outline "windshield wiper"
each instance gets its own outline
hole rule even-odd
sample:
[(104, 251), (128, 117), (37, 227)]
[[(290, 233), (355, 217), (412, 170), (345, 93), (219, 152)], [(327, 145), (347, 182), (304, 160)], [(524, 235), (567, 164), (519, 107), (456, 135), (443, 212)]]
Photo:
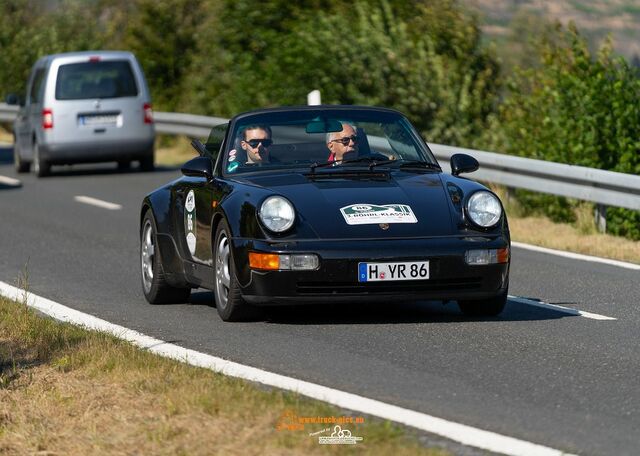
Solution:
[(310, 168), (312, 172), (317, 168), (326, 167), (331, 166), (335, 164), (341, 165), (362, 162), (378, 162), (374, 157), (364, 156), (359, 158), (348, 160), (338, 161), (340, 160), (335, 160), (320, 164), (316, 162), (311, 164)]
[(320, 168), (334, 165), (337, 162), (334, 160), (324, 163), (321, 163), (315, 162), (309, 166), (312, 173), (314, 172), (316, 168)]
[(398, 163), (400, 168), (419, 168), (434, 169), (441, 170), (440, 166), (434, 163), (423, 161), (416, 161), (400, 159), (396, 160), (377, 161), (369, 165), (370, 170), (371, 169), (376, 166), (394, 164)]

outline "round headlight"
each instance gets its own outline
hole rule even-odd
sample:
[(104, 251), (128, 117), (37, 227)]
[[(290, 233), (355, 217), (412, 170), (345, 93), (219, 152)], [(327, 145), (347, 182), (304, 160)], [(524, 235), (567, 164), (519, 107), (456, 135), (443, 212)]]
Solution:
[(467, 203), (467, 212), (472, 222), (481, 227), (486, 228), (494, 226), (499, 221), (502, 214), (502, 207), (497, 197), (491, 193), (484, 191), (478, 191), (471, 196)]
[(285, 198), (280, 196), (273, 196), (266, 198), (260, 207), (258, 214), (261, 221), (269, 230), (279, 233), (288, 230), (293, 224), (295, 220), (295, 211), (292, 204)]

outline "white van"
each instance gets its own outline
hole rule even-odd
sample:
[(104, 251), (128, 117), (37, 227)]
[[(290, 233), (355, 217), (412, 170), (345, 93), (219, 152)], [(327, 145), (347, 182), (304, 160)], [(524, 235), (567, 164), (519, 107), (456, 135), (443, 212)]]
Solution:
[(152, 170), (154, 166), (154, 142), (155, 134), (150, 95), (141, 67), (132, 53), (116, 51), (86, 51), (45, 56), (36, 62), (31, 72), (24, 101), (20, 101), (16, 95), (6, 97), (9, 103), (22, 104), (14, 126), (14, 161), (17, 172), (28, 172), (32, 163), (35, 174), (40, 177), (49, 174), (52, 165), (63, 164), (116, 161), (120, 169), (127, 169), (133, 160), (139, 161), (142, 170)]

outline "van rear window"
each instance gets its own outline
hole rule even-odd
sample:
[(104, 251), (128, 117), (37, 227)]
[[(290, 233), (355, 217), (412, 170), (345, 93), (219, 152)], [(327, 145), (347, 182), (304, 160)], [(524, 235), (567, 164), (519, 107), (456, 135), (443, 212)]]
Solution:
[(138, 90), (129, 61), (112, 61), (87, 62), (63, 65), (59, 67), (55, 93), (57, 100), (70, 100), (100, 98), (130, 97), (137, 96)]

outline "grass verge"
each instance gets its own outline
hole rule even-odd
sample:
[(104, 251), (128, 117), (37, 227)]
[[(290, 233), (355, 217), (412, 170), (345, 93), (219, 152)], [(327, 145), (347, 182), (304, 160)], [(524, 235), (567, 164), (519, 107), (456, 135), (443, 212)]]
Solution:
[(190, 140), (184, 136), (166, 136), (158, 135), (156, 139), (156, 144), (155, 161), (157, 165), (164, 166), (180, 166), (190, 159), (198, 156), (198, 154), (190, 144)]
[(5, 143), (9, 144), (13, 143), (13, 136), (10, 130), (7, 130), (1, 123), (0, 126), (0, 143)]
[(333, 426), (325, 424), (304, 424), (304, 429), (277, 429), (278, 425), (291, 424), (294, 417), (332, 417), (355, 416), (344, 410), (291, 393), (271, 389), (157, 356), (105, 334), (89, 331), (39, 316), (26, 306), (0, 297), (0, 454), (156, 454), (160, 455), (239, 454), (340, 454), (358, 451), (379, 454), (434, 456), (448, 454), (441, 450), (426, 448), (419, 442), (417, 433), (386, 421), (364, 417), (364, 423), (344, 425), (355, 436), (364, 437), (357, 445), (319, 445), (318, 436), (330, 436), (331, 432), (308, 435)]

